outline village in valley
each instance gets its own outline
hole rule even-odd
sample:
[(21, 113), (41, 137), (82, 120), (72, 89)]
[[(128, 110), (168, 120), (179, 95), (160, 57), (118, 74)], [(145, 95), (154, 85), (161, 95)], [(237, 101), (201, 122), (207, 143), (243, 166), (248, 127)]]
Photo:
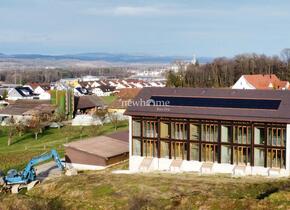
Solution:
[[(256, 176), (269, 177), (283, 177), (288, 176), (286, 149), (287, 129), (282, 122), (286, 115), (289, 86), (289, 81), (280, 80), (275, 74), (242, 74), (230, 87), (220, 88), (172, 88), (169, 84), (175, 81), (172, 75), (184, 74), (197, 65), (203, 66), (208, 64), (197, 64), (195, 57), (189, 62), (173, 62), (160, 74), (139, 78), (141, 73), (125, 78), (100, 78), (89, 74), (78, 78), (65, 78), (49, 83), (32, 82), (21, 85), (1, 82), (0, 89), (2, 97), (0, 114), (1, 132), (0, 166), (2, 175), (12, 176), (13, 170), (22, 170), (27, 163), (32, 165), (31, 170), (35, 170), (36, 174), (33, 179), (16, 185), (12, 183), (3, 183), (2, 193), (6, 192), (19, 193), (29, 190), (28, 194), (41, 189), (41, 185), (50, 184), (62, 177), (94, 176), (92, 171), (99, 172), (103, 171), (114, 176), (130, 176), (138, 174), (150, 174), (158, 172), (167, 179), (168, 173), (183, 175), (189, 173), (213, 177), (224, 174), (234, 177)], [(261, 121), (273, 114), (266, 124), (259, 123), (255, 126), (252, 121)], [(274, 115), (272, 109), (281, 110), (282, 116)], [(187, 119), (188, 113), (198, 118)], [(260, 190), (265, 190), (264, 181), (262, 181)], [(285, 181), (279, 181), (278, 185), (285, 186)], [(193, 179), (204, 179), (194, 175)], [(255, 182), (255, 178), (250, 178), (250, 182)], [(202, 109), (209, 109), (205, 114)], [(69, 202), (67, 206), (75, 206)], [(184, 109), (178, 109), (181, 104)], [(244, 121), (244, 115), (249, 122)], [(159, 101), (166, 102), (158, 105)], [(137, 104), (142, 101), (146, 104)]]

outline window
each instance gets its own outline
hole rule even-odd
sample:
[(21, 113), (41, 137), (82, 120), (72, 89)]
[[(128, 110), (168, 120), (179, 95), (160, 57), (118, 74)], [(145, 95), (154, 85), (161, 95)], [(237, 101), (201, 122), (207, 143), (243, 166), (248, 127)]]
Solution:
[(202, 144), (202, 161), (209, 162), (217, 162), (218, 158), (217, 147), (217, 145), (213, 144)]
[(199, 125), (191, 124), (190, 125), (190, 140), (199, 141), (200, 131), (200, 127)]
[(254, 140), (255, 144), (258, 144), (263, 145), (265, 142), (265, 128), (259, 127), (255, 127), (254, 131), (255, 130), (254, 134), (255, 142)]
[(141, 156), (141, 141), (138, 139), (133, 139), (132, 142), (132, 155)]
[(250, 165), (251, 155), (251, 151), (250, 147), (244, 146), (235, 146), (234, 149), (234, 164), (241, 165)]
[(190, 160), (195, 160), (199, 161), (199, 144), (197, 143), (190, 143)]
[(169, 150), (170, 146), (169, 142), (165, 141), (160, 141), (160, 157), (163, 158), (169, 158)]
[(221, 148), (221, 163), (231, 163), (231, 146), (226, 145), (222, 145)]
[(178, 139), (183, 140), (187, 139), (187, 124), (183, 122), (174, 122), (172, 123), (171, 124), (171, 138), (174, 139)]
[(257, 166), (264, 166), (265, 154), (265, 152), (263, 148), (255, 148), (254, 151), (254, 165)]
[(143, 140), (143, 156), (150, 157), (157, 157), (157, 141), (155, 140)]
[(187, 158), (187, 143), (183, 142), (171, 142), (171, 154), (173, 159), (179, 159), (186, 160)]
[(160, 137), (163, 138), (169, 138), (169, 123), (167, 122), (160, 122)]
[(268, 149), (267, 152), (267, 166), (273, 168), (285, 168), (285, 149)]
[(136, 120), (133, 120), (133, 126), (132, 124), (133, 130), (133, 136), (141, 136), (141, 122)]
[(221, 127), (221, 141), (224, 142), (230, 142), (231, 140), (231, 126), (227, 126), (223, 125)]
[(243, 144), (251, 144), (251, 127), (249, 126), (234, 126), (234, 143)]
[(145, 120), (144, 122), (143, 120), (143, 135), (144, 137), (153, 138), (157, 138), (158, 134), (158, 125), (156, 121), (149, 121)]
[(268, 128), (268, 133), (267, 131), (268, 139), (268, 145), (275, 146), (285, 146), (286, 144), (286, 135), (285, 128)]
[(218, 140), (218, 125), (214, 124), (203, 124), (202, 127), (202, 139), (201, 139), (202, 141), (213, 142), (217, 142)]

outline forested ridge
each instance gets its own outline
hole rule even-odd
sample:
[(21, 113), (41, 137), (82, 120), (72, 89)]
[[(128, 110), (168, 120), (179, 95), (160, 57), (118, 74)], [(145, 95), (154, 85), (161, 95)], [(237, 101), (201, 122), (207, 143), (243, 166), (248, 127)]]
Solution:
[(274, 74), (282, 80), (286, 80), (290, 81), (290, 65), (288, 65), (290, 60), (290, 49), (286, 49), (281, 52), (281, 56), (275, 56), (271, 57), (264, 55), (250, 54), (246, 54), (238, 55), (232, 58), (217, 58), (211, 63), (206, 64), (202, 65), (196, 64), (189, 64), (186, 68), (182, 68), (177, 72), (169, 71), (167, 75), (167, 87), (172, 87), (230, 87), (239, 79), (241, 75), (248, 74)]
[(109, 68), (89, 69), (43, 69), (21, 70), (6, 70), (0, 71), (0, 81), (8, 83), (24, 84), (32, 82), (47, 83), (54, 82), (59, 80), (63, 78), (74, 78), (81, 77), (86, 75), (90, 75), (102, 77), (102, 76), (110, 78), (117, 78), (127, 76), (129, 75), (126, 68), (118, 67), (107, 67)]

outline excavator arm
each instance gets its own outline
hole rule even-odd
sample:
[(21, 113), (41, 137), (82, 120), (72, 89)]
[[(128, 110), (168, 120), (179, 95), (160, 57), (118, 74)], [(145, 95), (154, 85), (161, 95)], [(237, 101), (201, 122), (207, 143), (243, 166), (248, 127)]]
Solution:
[(64, 167), (61, 162), (60, 158), (56, 150), (52, 149), (49, 153), (46, 153), (41, 155), (37, 157), (32, 158), (26, 166), (25, 169), (21, 172), (17, 172), (16, 170), (12, 169), (8, 172), (6, 177), (4, 179), (7, 185), (8, 184), (26, 184), (36, 179), (36, 174), (34, 168), (34, 166), (38, 165), (38, 164), (46, 161), (53, 158), (59, 168), (63, 171)]

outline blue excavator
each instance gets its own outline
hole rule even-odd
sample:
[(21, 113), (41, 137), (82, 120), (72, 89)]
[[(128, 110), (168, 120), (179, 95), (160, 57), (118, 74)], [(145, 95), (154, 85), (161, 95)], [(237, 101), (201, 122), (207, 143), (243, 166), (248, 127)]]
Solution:
[(64, 170), (64, 167), (56, 150), (52, 149), (51, 151), (43, 154), (39, 156), (32, 158), (26, 166), (23, 171), (18, 171), (15, 169), (11, 169), (7, 172), (6, 176), (0, 175), (0, 187), (2, 184), (2, 192), (7, 192), (18, 193), (21, 189), (26, 188), (29, 190), (39, 183), (39, 180), (36, 179), (36, 172), (34, 166), (38, 165), (39, 163), (44, 162), (48, 160), (53, 159), (60, 170)]

